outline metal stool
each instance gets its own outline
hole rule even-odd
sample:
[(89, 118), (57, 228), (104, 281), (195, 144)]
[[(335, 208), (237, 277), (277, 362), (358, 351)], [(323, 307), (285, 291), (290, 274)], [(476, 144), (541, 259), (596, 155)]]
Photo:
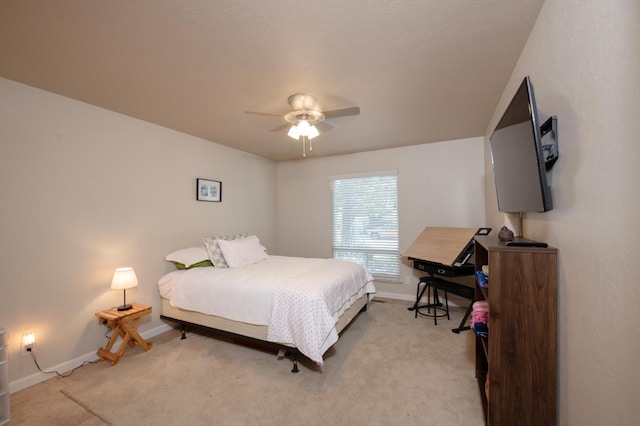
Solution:
[[(434, 318), (434, 324), (437, 325), (437, 319), (446, 317), (450, 319), (449, 313), (447, 289), (440, 285), (440, 279), (432, 276), (427, 276), (420, 279), (417, 285), (416, 292), (416, 302), (411, 310), (414, 310), (414, 316), (416, 319), (418, 315), (420, 315)], [(445, 302), (444, 306), (440, 301), (440, 298), (438, 293), (438, 289), (444, 290)], [(426, 291), (427, 295), (427, 304), (419, 305), (419, 303)], [(433, 295), (433, 302), (430, 300)], [(427, 312), (422, 312), (426, 308)]]
[[(475, 293), (475, 289), (471, 287), (449, 281), (430, 275), (419, 280), (416, 290), (416, 301), (414, 305), (407, 309), (415, 311), (414, 316), (416, 319), (418, 314), (434, 318), (434, 324), (437, 325), (437, 319), (445, 317), (449, 320), (448, 292), (450, 292), (456, 295), (471, 300), (469, 306), (459, 326), (451, 331), (455, 333), (470, 329), (465, 324), (471, 312)], [(439, 298), (438, 290), (444, 292), (445, 300), (444, 307)], [(418, 304), (427, 291), (427, 304), (423, 305)], [(430, 298), (433, 292), (433, 304)], [(426, 308), (426, 313), (420, 311)], [(435, 310), (431, 314), (431, 309)]]

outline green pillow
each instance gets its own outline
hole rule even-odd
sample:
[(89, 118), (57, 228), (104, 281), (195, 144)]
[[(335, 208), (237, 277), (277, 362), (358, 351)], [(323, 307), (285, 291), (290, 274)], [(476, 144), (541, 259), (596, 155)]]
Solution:
[(188, 267), (187, 267), (182, 263), (176, 262), (172, 262), (175, 264), (176, 268), (180, 270), (184, 270), (199, 267), (212, 267), (213, 265), (211, 261), (207, 259), (193, 264)]

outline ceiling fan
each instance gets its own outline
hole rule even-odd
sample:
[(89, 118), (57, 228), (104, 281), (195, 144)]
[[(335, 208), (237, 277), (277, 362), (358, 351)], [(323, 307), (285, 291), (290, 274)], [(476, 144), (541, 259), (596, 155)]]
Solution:
[(288, 97), (288, 101), (291, 110), (287, 113), (283, 115), (250, 111), (244, 111), (248, 114), (278, 116), (283, 118), (287, 122), (271, 130), (272, 131), (280, 131), (289, 127), (288, 136), (296, 140), (301, 140), (303, 149), (303, 157), (306, 157), (306, 143), (308, 142), (310, 152), (312, 149), (312, 140), (320, 134), (319, 128), (324, 131), (332, 130), (332, 126), (324, 122), (324, 120), (340, 117), (351, 116), (360, 114), (360, 108), (356, 106), (346, 108), (322, 111), (316, 98), (312, 95), (296, 93)]

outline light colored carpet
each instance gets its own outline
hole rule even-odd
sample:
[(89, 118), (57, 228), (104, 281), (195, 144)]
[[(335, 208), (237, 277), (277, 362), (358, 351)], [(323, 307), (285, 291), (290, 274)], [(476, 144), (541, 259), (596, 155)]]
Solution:
[(407, 423), (425, 425), (484, 425), (478, 388), (474, 375), (474, 337), (469, 330), (457, 335), (450, 331), (461, 319), (464, 309), (453, 308), (451, 321), (442, 320), (435, 327), (432, 319), (421, 317), (415, 319), (406, 302), (393, 301), (385, 303), (372, 303), (368, 312), (362, 313), (325, 355), (325, 363), (321, 370), (308, 360), (301, 363), (299, 374), (292, 374), (290, 360), (280, 360), (272, 353), (191, 332), (186, 340), (173, 339), (155, 344), (149, 352), (128, 351), (117, 366), (101, 369), (81, 380), (72, 380), (60, 391), (107, 423), (114, 425), (190, 424), (195, 425), (272, 425), (293, 424), (316, 425), (391, 425)]

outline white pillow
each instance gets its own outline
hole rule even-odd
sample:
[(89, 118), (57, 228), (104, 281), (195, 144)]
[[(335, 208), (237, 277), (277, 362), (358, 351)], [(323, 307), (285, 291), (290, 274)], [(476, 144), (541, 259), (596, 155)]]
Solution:
[(230, 240), (218, 240), (219, 247), (229, 268), (239, 268), (251, 265), (266, 259), (267, 257), (266, 249), (260, 243), (258, 238), (254, 235), (242, 239)]
[(183, 264), (187, 268), (194, 264), (204, 261), (209, 259), (208, 253), (203, 245), (198, 247), (192, 247), (178, 250), (171, 253), (165, 256), (166, 260), (171, 262)]
[(218, 236), (210, 237), (212, 236), (203, 237), (203, 241), (205, 245), (206, 249), (208, 253), (208, 257), (214, 266), (218, 268), (227, 268), (228, 266), (222, 253), (219, 247), (218, 241), (223, 240), (234, 240), (248, 237), (253, 234), (247, 233), (239, 233), (241, 234)]

